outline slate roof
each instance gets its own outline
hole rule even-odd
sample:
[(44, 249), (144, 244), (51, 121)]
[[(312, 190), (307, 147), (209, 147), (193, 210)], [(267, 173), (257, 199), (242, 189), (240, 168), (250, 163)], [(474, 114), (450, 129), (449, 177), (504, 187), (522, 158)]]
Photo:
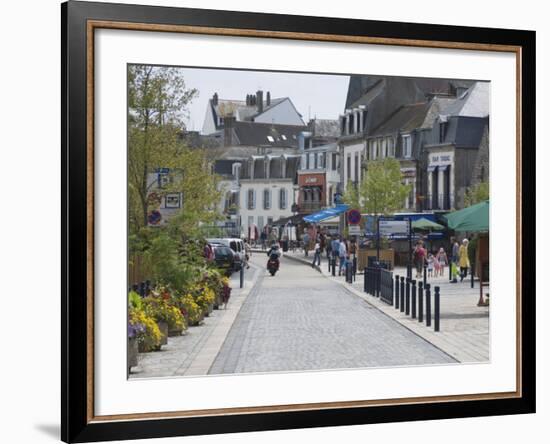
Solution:
[(218, 99), (218, 105), (212, 105), (212, 99), (210, 99), (210, 104), (216, 115), (221, 117), (229, 112), (233, 113), (238, 120), (248, 121), (272, 108), (287, 99), (289, 97), (283, 97), (281, 98), (274, 98), (270, 100), (270, 105), (266, 107), (266, 101), (264, 97), (264, 105), (262, 113), (258, 113), (258, 109), (257, 105), (247, 106), (245, 100), (222, 99)]
[(396, 88), (401, 88), (407, 91), (407, 95), (415, 94), (418, 97), (437, 94), (444, 95), (454, 95), (457, 87), (470, 87), (476, 81), (468, 80), (445, 79), (435, 78), (415, 78), (369, 75), (351, 75), (346, 102), (346, 108), (353, 108), (362, 105), (367, 105), (387, 87)]
[(442, 116), (456, 116), (479, 117), (483, 118), (490, 114), (490, 83), (479, 81), (470, 87), (463, 95), (456, 99), (448, 106), (441, 111)]
[(483, 118), (464, 116), (454, 116), (449, 120), (445, 138), (445, 143), (452, 143), (459, 148), (475, 148), (479, 147), (484, 130), (488, 123), (488, 118)]
[(237, 121), (233, 123), (233, 144), (243, 145), (279, 147), (286, 147), (293, 148), (298, 147), (298, 136), (300, 132), (309, 130), (307, 126), (286, 125), (252, 122), (245, 122)]
[(327, 119), (313, 119), (313, 132), (315, 137), (330, 138), (338, 138), (340, 135), (340, 125), (339, 120)]
[(401, 106), (380, 125), (368, 134), (371, 136), (380, 136), (392, 134), (399, 132), (408, 132), (420, 127), (423, 123), (429, 110), (431, 104), (428, 102), (414, 104)]

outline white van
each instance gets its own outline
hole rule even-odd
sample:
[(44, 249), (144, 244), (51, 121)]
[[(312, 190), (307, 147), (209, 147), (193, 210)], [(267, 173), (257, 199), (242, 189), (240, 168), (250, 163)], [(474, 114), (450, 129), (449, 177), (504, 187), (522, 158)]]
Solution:
[(233, 250), (236, 254), (236, 262), (235, 267), (238, 272), (244, 263), (246, 267), (246, 254), (244, 242), (238, 238), (213, 238), (211, 239), (206, 239), (208, 243), (221, 244), (227, 246)]

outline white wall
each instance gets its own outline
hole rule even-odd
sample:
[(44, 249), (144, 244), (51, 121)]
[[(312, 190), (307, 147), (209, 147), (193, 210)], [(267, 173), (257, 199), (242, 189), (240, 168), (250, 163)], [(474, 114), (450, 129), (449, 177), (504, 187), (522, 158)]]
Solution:
[[(0, 82), (3, 86), (0, 119), (5, 129), (0, 153), (2, 165), (6, 165), (0, 178), (0, 189), (13, 191), (2, 194), (4, 214), (18, 216), (0, 218), (1, 265), (3, 281), (3, 317), (0, 329), (9, 340), (3, 341), (0, 377), (2, 440), (9, 443), (57, 443), (59, 434), (60, 386), (60, 228), (60, 101), (59, 0), (30, 0), (26, 2), (7, 2), (3, 8), (5, 20), (1, 29), (3, 71), (0, 69)], [(499, 3), (462, 0), (459, 5), (442, 3), (438, 0), (355, 3), (351, 9), (336, 2), (281, 0), (270, 2), (243, 0), (229, 4), (220, 0), (116, 0), (120, 3), (136, 3), (296, 14), (478, 26), (537, 29), (538, 162), (537, 173), (537, 224), (540, 236), (550, 215), (550, 204), (547, 197), (550, 186), (550, 175), (544, 173), (544, 167), (550, 163), (550, 151), (543, 149), (544, 122), (550, 117), (547, 104), (550, 100), (550, 33), (546, 3), (533, 0)], [(547, 345), (550, 334), (550, 324), (543, 320), (550, 307), (542, 277), (547, 267), (544, 248), (538, 248), (537, 257), (532, 258), (539, 277), (536, 288), (537, 310), (538, 350), (538, 413), (534, 415), (508, 416), (294, 430), (139, 441), (144, 443), (233, 444), (328, 443), (405, 442), (409, 444), (455, 444), (493, 442), (501, 444), (525, 442), (530, 435), (533, 443), (544, 442), (550, 419), (549, 351)], [(35, 328), (22, 328), (22, 319)], [(29, 180), (21, 181), (21, 167)], [(32, 205), (27, 204), (26, 196), (32, 196)]]
[[(291, 180), (282, 180), (272, 179), (265, 181), (256, 179), (253, 181), (241, 180), (240, 205), (240, 211), (242, 228), (244, 233), (247, 233), (249, 216), (252, 216), (259, 230), (263, 228), (258, 221), (258, 217), (263, 217), (263, 224), (267, 224), (268, 217), (272, 217), (274, 221), (283, 217), (287, 217), (292, 215), (291, 208), (293, 201), (293, 184)], [(269, 189), (271, 193), (271, 205), (270, 209), (264, 209), (263, 196), (265, 189)], [(248, 209), (248, 193), (250, 189), (255, 191), (255, 209)], [(286, 190), (287, 201), (285, 210), (280, 208), (280, 191), (282, 187)]]
[(287, 99), (266, 111), (254, 119), (256, 122), (293, 125), (305, 125), (295, 108), (290, 101)]
[(205, 111), (203, 126), (200, 134), (209, 135), (213, 133), (216, 132), (216, 128), (213, 115), (210, 104), (209, 100), (206, 108)]
[[(341, 164), (343, 169), (344, 187), (347, 188), (347, 184), (349, 180), (356, 181), (361, 181), (361, 169), (360, 164), (361, 160), (361, 156), (364, 156), (364, 141), (356, 144), (344, 146), (343, 155), (341, 158)], [(359, 165), (357, 169), (357, 173), (358, 177), (355, 176), (356, 153), (359, 153)], [(351, 156), (351, 167), (350, 176), (348, 176), (348, 156)]]

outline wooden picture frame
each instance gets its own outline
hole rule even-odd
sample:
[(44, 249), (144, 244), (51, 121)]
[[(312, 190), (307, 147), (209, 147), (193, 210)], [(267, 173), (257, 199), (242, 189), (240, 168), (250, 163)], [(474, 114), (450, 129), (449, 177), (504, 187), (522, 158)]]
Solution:
[[(80, 442), (298, 428), (528, 413), (535, 412), (535, 269), (527, 264), (535, 255), (535, 32), (527, 31), (267, 14), (70, 1), (62, 5), (62, 273), (62, 439), (66, 442)], [(517, 184), (516, 244), (517, 250), (516, 322), (517, 336), (517, 390), (512, 392), (374, 400), (264, 406), (153, 413), (141, 412), (131, 415), (95, 416), (94, 411), (94, 80), (94, 32), (99, 29), (109, 29), (242, 37), (401, 46), (420, 48), (464, 49), (515, 54), (517, 79), (516, 136)]]

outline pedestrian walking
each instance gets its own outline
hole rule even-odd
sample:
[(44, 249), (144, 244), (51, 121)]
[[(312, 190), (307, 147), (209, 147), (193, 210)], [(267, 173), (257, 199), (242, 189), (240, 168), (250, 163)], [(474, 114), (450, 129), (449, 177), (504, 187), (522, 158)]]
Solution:
[(447, 264), (448, 266), (448, 261), (446, 253), (442, 246), (436, 255), (436, 261), (439, 265), (439, 274), (440, 276), (444, 276), (445, 272), (445, 268)]
[(251, 255), (251, 247), (248, 241), (245, 238), (244, 242), (245, 250), (246, 264), (246, 268), (249, 269), (250, 267), (249, 262)]
[(330, 259), (332, 248), (332, 239), (329, 234), (325, 238), (325, 248), (327, 259), (327, 260), (331, 260)]
[(346, 262), (347, 252), (347, 248), (346, 243), (344, 239), (342, 239), (339, 244), (338, 255), (339, 253), (339, 277), (341, 274), (343, 269), (344, 269)]
[(303, 236), (302, 241), (303, 239), (303, 245), (304, 253), (307, 258), (308, 254), (310, 238), (309, 233), (306, 231)]
[(434, 257), (432, 253), (430, 253), (427, 259), (427, 273), (428, 277), (433, 277), (435, 261)]
[(422, 277), (423, 268), (426, 260), (426, 251), (423, 247), (422, 241), (418, 241), (413, 252), (413, 259), (416, 269), (416, 277), (417, 279)]
[(261, 246), (262, 250), (266, 251), (266, 245), (267, 235), (264, 228), (261, 233), (260, 236)]
[(451, 238), (451, 243), (452, 247), (451, 254), (451, 261), (455, 263), (458, 263), (458, 259), (459, 245), (455, 238)]
[(460, 269), (460, 278), (461, 282), (467, 277), (468, 271), (470, 264), (468, 252), (468, 246), (469, 242), (468, 239), (463, 239), (462, 244), (459, 248), (458, 253), (458, 261)]
[(311, 266), (313, 267), (317, 264), (319, 267), (321, 264), (321, 249), (319, 241), (318, 243), (317, 241), (314, 247), (314, 256), (313, 261)]

